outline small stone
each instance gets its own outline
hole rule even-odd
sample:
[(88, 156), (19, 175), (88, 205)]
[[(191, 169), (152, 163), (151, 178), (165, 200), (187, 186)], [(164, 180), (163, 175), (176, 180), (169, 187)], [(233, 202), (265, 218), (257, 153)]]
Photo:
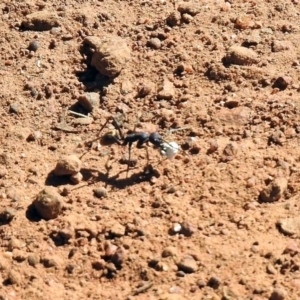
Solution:
[(214, 120), (215, 121), (221, 124), (232, 125), (238, 127), (242, 125), (245, 125), (249, 123), (249, 119), (251, 115), (252, 112), (250, 108), (244, 106), (240, 106), (232, 109), (223, 108), (215, 115)]
[(91, 93), (86, 93), (78, 97), (78, 103), (88, 112), (92, 112), (95, 108), (99, 107), (100, 100), (100, 96), (99, 93), (93, 92), (89, 92)]
[(164, 258), (169, 257), (173, 257), (177, 256), (177, 249), (174, 247), (168, 246), (170, 247), (166, 247), (162, 252), (162, 257)]
[(39, 193), (33, 203), (34, 206), (36, 210), (43, 219), (47, 220), (57, 218), (60, 213), (62, 209), (63, 206), (63, 202), (60, 195), (59, 195), (54, 187), (47, 187)]
[(232, 46), (228, 51), (226, 56), (224, 58), (224, 62), (228, 64), (245, 65), (250, 65), (255, 64), (259, 62), (258, 56), (257, 55), (252, 49), (240, 46)]
[(58, 232), (58, 233), (60, 237), (66, 241), (69, 241), (72, 237), (73, 239), (74, 233), (74, 229), (71, 227), (66, 227), (62, 229)]
[(93, 120), (92, 118), (88, 117), (79, 117), (81, 118), (77, 118), (72, 121), (72, 124), (75, 125), (88, 125), (92, 124)]
[(157, 38), (150, 38), (152, 39), (148, 40), (147, 45), (148, 46), (152, 48), (157, 50), (157, 49), (161, 48), (161, 41)]
[(138, 89), (138, 97), (143, 98), (150, 94), (154, 88), (154, 84), (151, 82), (146, 82), (142, 83), (140, 87)]
[(30, 30), (39, 31), (45, 31), (50, 30), (54, 27), (60, 26), (59, 25), (58, 18), (56, 14), (52, 12), (48, 11), (38, 11), (27, 15), (25, 20), (22, 23), (22, 27), (23, 27)]
[(33, 267), (35, 267), (38, 263), (39, 265), (40, 259), (40, 258), (38, 254), (35, 254), (33, 253), (29, 255), (27, 259), (29, 265)]
[(43, 264), (45, 268), (58, 267), (58, 262), (55, 257), (46, 257), (41, 260), (41, 261)]
[(81, 164), (82, 164), (79, 158), (75, 155), (67, 155), (69, 156), (64, 156), (60, 158), (56, 165), (55, 170), (54, 168), (54, 173), (56, 176), (71, 175), (77, 174), (80, 170), (81, 168)]
[(288, 294), (286, 290), (282, 288), (275, 288), (272, 293), (269, 299), (270, 300), (282, 300), (286, 299), (286, 298)]
[(2, 166), (0, 166), (0, 178), (4, 178), (8, 173), (8, 172), (7, 168), (6, 168)]
[(182, 228), (180, 224), (178, 223), (174, 223), (170, 229), (171, 232), (174, 233), (179, 233), (180, 232)]
[(177, 277), (185, 277), (185, 273), (182, 271), (177, 271), (176, 274)]
[(277, 271), (273, 264), (268, 264), (266, 270), (268, 274), (273, 274), (274, 276), (277, 272)]
[(8, 249), (9, 251), (13, 251), (15, 249), (20, 249), (26, 245), (23, 243), (18, 239), (14, 237), (12, 237), (8, 244)]
[(157, 97), (158, 99), (163, 100), (161, 99), (169, 100), (173, 99), (175, 96), (175, 92), (176, 94), (175, 88), (172, 82), (165, 78), (161, 86), (159, 87)]
[(94, 194), (97, 198), (106, 198), (108, 193), (106, 188), (104, 187), (100, 187), (98, 188), (97, 188), (93, 190)]
[(199, 287), (201, 289), (205, 287), (206, 286), (206, 282), (204, 280), (200, 279), (197, 281), (198, 288)]
[(100, 73), (108, 77), (114, 77), (118, 75), (125, 66), (130, 59), (131, 53), (130, 49), (127, 45), (125, 39), (115, 35), (106, 34), (99, 37), (93, 36), (89, 36), (85, 38), (84, 43), (95, 49), (91, 62), (91, 65), (97, 69)]
[(7, 207), (8, 208), (3, 209), (0, 213), (0, 222), (5, 223), (9, 223), (15, 216), (17, 211), (15, 209)]
[(195, 227), (188, 222), (187, 223), (186, 221), (181, 223), (181, 233), (186, 236), (189, 237), (193, 235), (195, 233), (196, 229)]
[(288, 86), (292, 84), (292, 78), (288, 76), (281, 76), (277, 78), (273, 85), (273, 88), (277, 88), (281, 90), (285, 90)]
[(188, 24), (192, 22), (193, 18), (194, 17), (189, 14), (185, 13), (186, 14), (182, 14), (182, 20), (183, 22)]
[(221, 283), (221, 282), (218, 278), (213, 276), (213, 277), (210, 278), (207, 284), (210, 287), (214, 289), (218, 289)]
[(284, 41), (274, 40), (272, 43), (272, 52), (281, 52), (283, 51), (292, 49), (292, 45), (290, 41)]
[(277, 178), (273, 181), (265, 188), (260, 192), (260, 201), (265, 202), (274, 202), (279, 200), (283, 195), (287, 188), (288, 182), (286, 178), (280, 177), (278, 178)]
[(97, 260), (93, 262), (92, 261), (92, 265), (93, 269), (98, 270), (98, 271), (101, 270), (105, 269), (106, 264), (105, 260), (101, 259), (98, 259), (100, 260)]
[(238, 150), (238, 148), (236, 144), (234, 143), (230, 143), (226, 145), (223, 151), (223, 155), (227, 156), (231, 156), (232, 157), (236, 155)]
[(281, 145), (281, 146), (285, 144), (286, 142), (286, 137), (284, 133), (283, 131), (282, 133), (282, 131), (278, 129), (273, 132), (269, 138), (269, 143), (273, 143), (277, 145)]
[(126, 252), (124, 248), (122, 247), (118, 247), (114, 254), (112, 255), (111, 260), (115, 265), (115, 266), (119, 267), (124, 263)]
[(27, 253), (22, 250), (15, 249), (13, 252), (13, 260), (14, 260), (20, 263), (21, 262), (25, 261), (27, 258)]
[(122, 80), (121, 89), (121, 93), (122, 95), (126, 95), (132, 92), (134, 89), (132, 82), (128, 80), (124, 80), (123, 82)]
[(31, 133), (30, 133), (27, 138), (26, 140), (29, 142), (34, 141), (41, 140), (42, 138), (42, 133), (39, 131), (35, 131)]
[(19, 104), (17, 103), (12, 103), (9, 108), (9, 112), (11, 113), (18, 114), (20, 109), (19, 106)]
[(37, 50), (39, 46), (39, 45), (38, 41), (34, 40), (35, 41), (31, 41), (28, 47), (28, 50), (36, 52), (34, 51), (38, 51)]
[(106, 241), (104, 246), (105, 254), (106, 257), (110, 257), (113, 256), (118, 248), (119, 247), (113, 244), (108, 241)]
[(111, 227), (110, 232), (113, 236), (120, 237), (125, 235), (125, 227), (119, 223), (116, 223)]
[(183, 257), (179, 263), (177, 263), (178, 269), (186, 273), (193, 273), (197, 271), (198, 270), (198, 266), (197, 263), (193, 257), (189, 255), (188, 255), (184, 257)]
[(79, 172), (78, 173), (71, 175), (70, 179), (72, 183), (77, 184), (79, 184), (82, 180), (83, 179), (83, 175)]
[(168, 25), (171, 26), (171, 27), (180, 25), (181, 19), (181, 15), (178, 11), (174, 11), (176, 12), (173, 12), (168, 16), (166, 20)]
[(16, 285), (20, 284), (21, 280), (20, 272), (19, 272), (12, 270), (11, 270), (8, 275), (7, 280), (8, 280), (10, 284), (14, 285), (15, 283)]
[(298, 216), (296, 217), (279, 220), (277, 224), (279, 225), (279, 228), (282, 233), (287, 235), (292, 236), (295, 238), (299, 238), (300, 236), (300, 217)]
[(178, 11), (182, 14), (188, 14), (192, 16), (193, 16), (197, 15), (200, 11), (200, 6), (198, 6), (193, 2), (179, 2), (177, 8)]

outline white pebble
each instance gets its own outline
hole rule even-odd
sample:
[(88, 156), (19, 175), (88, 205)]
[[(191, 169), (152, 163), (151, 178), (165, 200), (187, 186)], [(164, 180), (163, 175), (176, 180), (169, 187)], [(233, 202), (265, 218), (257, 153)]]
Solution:
[(162, 156), (166, 156), (168, 159), (172, 159), (178, 152), (180, 147), (176, 142), (171, 142), (169, 143), (163, 143), (162, 147), (160, 152)]

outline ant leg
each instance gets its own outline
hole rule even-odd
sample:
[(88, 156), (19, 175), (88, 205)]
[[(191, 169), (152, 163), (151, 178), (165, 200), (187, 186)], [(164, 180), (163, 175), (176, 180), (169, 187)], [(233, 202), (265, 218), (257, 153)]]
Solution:
[(113, 121), (113, 125), (115, 126), (119, 133), (120, 134), (120, 138), (123, 140), (124, 140), (124, 136), (120, 126), (114, 117), (110, 117)]
[(129, 167), (130, 169), (131, 157), (131, 151), (132, 143), (129, 143), (128, 146), (128, 161), (127, 165), (126, 178), (128, 177)]

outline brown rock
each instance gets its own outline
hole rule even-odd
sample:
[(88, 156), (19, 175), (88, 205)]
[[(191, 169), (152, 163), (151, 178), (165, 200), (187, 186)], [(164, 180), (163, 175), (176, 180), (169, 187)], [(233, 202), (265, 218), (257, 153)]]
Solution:
[(90, 92), (79, 96), (78, 98), (78, 102), (86, 111), (90, 112), (92, 111), (99, 106), (100, 98), (100, 97), (99, 93), (94, 92)]
[(120, 237), (125, 235), (125, 227), (119, 223), (115, 223), (111, 228), (110, 231), (113, 236)]
[(278, 221), (279, 228), (282, 233), (287, 235), (292, 236), (295, 238), (299, 238), (300, 236), (300, 218), (298, 215), (297, 217), (284, 219)]
[(152, 39), (148, 40), (147, 45), (148, 46), (154, 49), (158, 49), (161, 48), (161, 41), (157, 38), (150, 38)]
[(14, 285), (15, 283), (16, 285), (20, 284), (21, 280), (20, 272), (19, 272), (12, 270), (11, 270), (8, 275), (7, 280), (8, 280), (10, 284)]
[(292, 49), (292, 45), (291, 42), (287, 41), (283, 41), (275, 40), (274, 42), (273, 40), (272, 47), (272, 52), (281, 52), (283, 51)]
[(257, 54), (251, 49), (245, 47), (239, 46), (232, 46), (228, 51), (226, 56), (224, 58), (224, 62), (229, 64), (244, 65), (249, 65), (258, 63), (259, 61)]
[(162, 252), (162, 258), (163, 256), (165, 258), (170, 256), (174, 257), (172, 256), (177, 256), (177, 249), (174, 247), (169, 246), (169, 247), (164, 248)]
[(9, 223), (14, 218), (16, 214), (16, 210), (12, 208), (8, 207), (6, 208), (5, 208), (1, 211), (0, 212), (0, 222), (7, 223)]
[(175, 26), (180, 25), (181, 18), (181, 14), (177, 11), (173, 12), (167, 17), (167, 21), (166, 19), (168, 25), (172, 27)]
[(179, 263), (177, 263), (178, 269), (186, 273), (193, 273), (197, 271), (198, 270), (198, 266), (196, 261), (195, 260), (192, 256), (187, 255), (181, 259)]
[(59, 26), (58, 18), (56, 14), (52, 12), (46, 11), (39, 11), (31, 14), (27, 15), (25, 20), (22, 22), (22, 26), (27, 29), (37, 31), (43, 31), (50, 30), (51, 28)]
[(39, 255), (33, 253), (29, 255), (27, 259), (28, 261), (28, 263), (29, 265), (34, 267), (35, 266), (40, 262), (40, 258)]
[(260, 196), (260, 200), (263, 202), (274, 202), (279, 200), (280, 199), (287, 188), (287, 187), (288, 182), (286, 178), (279, 177), (281, 178), (277, 178), (269, 184), (266, 188), (261, 191)]
[(83, 176), (79, 171), (78, 173), (71, 175), (70, 180), (73, 182), (71, 183), (78, 184), (82, 181), (83, 177)]
[(62, 209), (63, 205), (63, 202), (60, 195), (59, 195), (54, 187), (47, 187), (39, 193), (33, 203), (34, 206), (37, 211), (42, 218), (46, 220), (53, 219), (57, 217), (60, 213)]
[(159, 87), (158, 92), (157, 98), (160, 99), (170, 100), (174, 98), (175, 96), (175, 88), (172, 82), (165, 78), (161, 86)]
[(84, 43), (87, 44), (95, 49), (92, 59), (91, 64), (93, 66), (102, 74), (109, 77), (114, 77), (118, 75), (128, 62), (130, 58), (130, 50), (126, 43), (126, 41), (118, 36), (110, 35), (106, 34), (100, 38), (95, 36), (90, 36), (85, 38)]
[(281, 90), (285, 90), (290, 84), (291, 86), (292, 80), (292, 78), (288, 76), (281, 76), (277, 78), (273, 85), (273, 88), (277, 88)]
[(193, 16), (197, 15), (200, 11), (200, 7), (198, 6), (193, 2), (179, 2), (178, 5), (177, 10), (182, 14), (188, 14), (192, 16)]
[(238, 126), (248, 124), (250, 119), (251, 113), (251, 109), (247, 107), (241, 106), (231, 109), (223, 108), (215, 115), (214, 120), (215, 121), (222, 124)]
[(54, 173), (56, 176), (71, 175), (77, 174), (80, 171), (81, 167), (81, 162), (79, 158), (75, 155), (70, 155), (68, 156), (64, 156), (60, 158), (54, 170)]
[(269, 299), (270, 300), (282, 300), (286, 299), (288, 294), (286, 290), (282, 288), (275, 288), (272, 293)]

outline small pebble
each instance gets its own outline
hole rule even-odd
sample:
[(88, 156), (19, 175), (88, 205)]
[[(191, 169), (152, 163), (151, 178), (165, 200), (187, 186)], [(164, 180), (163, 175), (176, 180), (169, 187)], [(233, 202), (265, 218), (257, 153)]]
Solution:
[(177, 263), (178, 269), (186, 273), (193, 273), (197, 271), (198, 270), (198, 266), (197, 263), (193, 257), (189, 255), (187, 255), (181, 259), (179, 263)]
[(11, 113), (18, 114), (19, 112), (19, 104), (17, 103), (12, 103), (9, 108), (9, 112)]
[(33, 202), (33, 204), (36, 210), (43, 219), (47, 220), (57, 218), (60, 213), (62, 209), (63, 205), (63, 202), (60, 195), (59, 195), (54, 187), (47, 187), (39, 193), (36, 198)]
[(15, 216), (17, 211), (15, 209), (7, 207), (8, 208), (3, 209), (0, 213), (0, 221), (5, 223), (9, 223)]
[(110, 232), (113, 236), (120, 237), (125, 235), (125, 227), (119, 223), (116, 223), (111, 227)]
[(37, 50), (39, 46), (39, 45), (38, 41), (34, 40), (36, 41), (31, 41), (28, 47), (28, 50), (36, 52), (34, 51), (38, 51)]
[(213, 277), (210, 278), (207, 284), (210, 287), (214, 289), (218, 289), (221, 283), (221, 282), (218, 278), (213, 276)]
[(83, 179), (83, 175), (79, 172), (78, 173), (71, 175), (70, 179), (72, 183), (77, 184), (79, 184), (82, 180)]
[(29, 255), (27, 259), (28, 260), (28, 264), (31, 266), (35, 267), (40, 261), (40, 259), (39, 255), (33, 253)]
[(272, 293), (269, 300), (283, 300), (287, 298), (287, 291), (285, 289), (281, 288), (275, 288)]
[(79, 158), (75, 155), (67, 155), (69, 156), (64, 156), (59, 159), (54, 170), (54, 173), (56, 176), (71, 175), (77, 174), (80, 170), (81, 168), (81, 164), (82, 164)]
[(152, 48), (157, 50), (157, 49), (161, 48), (161, 41), (157, 38), (154, 38), (150, 39), (147, 43), (148, 46)]
[(168, 246), (170, 247), (166, 247), (162, 252), (162, 256), (163, 258), (170, 257), (170, 256), (173, 257), (177, 255), (177, 249), (174, 247)]
[(14, 284), (18, 285), (21, 281), (21, 279), (20, 272), (17, 272), (13, 270), (11, 270), (8, 275), (7, 281), (8, 280), (10, 284), (14, 285)]
[(100, 188), (97, 188), (93, 190), (94, 194), (97, 198), (106, 198), (108, 193), (107, 194), (107, 189), (103, 187), (98, 187)]

